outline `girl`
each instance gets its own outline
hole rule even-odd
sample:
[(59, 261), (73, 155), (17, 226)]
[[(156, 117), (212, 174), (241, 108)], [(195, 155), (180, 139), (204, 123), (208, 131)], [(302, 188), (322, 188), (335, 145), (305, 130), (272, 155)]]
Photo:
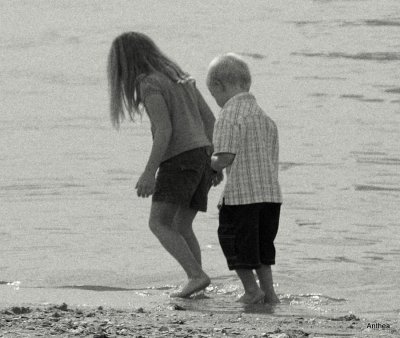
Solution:
[(188, 276), (188, 281), (181, 291), (170, 296), (177, 297), (186, 297), (207, 287), (210, 283), (209, 276), (202, 270), (200, 246), (192, 229), (192, 223), (198, 211), (207, 211), (207, 195), (212, 181), (215, 186), (221, 178), (211, 177), (210, 158), (212, 151), (212, 137), (215, 118), (196, 86), (195, 81), (174, 62), (164, 55), (151, 39), (142, 33), (128, 32), (117, 37), (112, 44), (108, 60), (108, 77), (110, 93), (110, 103), (111, 119), (114, 126), (118, 128), (125, 115), (125, 110), (133, 121), (135, 114), (140, 114), (143, 106), (150, 119), (153, 142), (151, 153), (146, 166), (136, 185), (138, 197), (147, 197), (153, 194), (149, 223), (150, 229), (169, 253), (177, 260)]

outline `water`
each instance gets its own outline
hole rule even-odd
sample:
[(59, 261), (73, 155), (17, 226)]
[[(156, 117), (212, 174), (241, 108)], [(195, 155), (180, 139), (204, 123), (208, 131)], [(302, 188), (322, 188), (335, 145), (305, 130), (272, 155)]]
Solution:
[[(400, 3), (396, 0), (253, 1), (250, 7), (246, 1), (192, 2), (169, 1), (164, 7), (159, 1), (20, 1), (0, 2), (1, 35), (0, 178), (0, 280), (3, 288), (18, 288), (28, 294), (40, 286), (50, 293), (61, 287), (78, 287), (101, 291), (139, 292), (143, 297), (162, 298), (185, 278), (176, 264), (162, 249), (147, 227), (149, 201), (136, 198), (134, 186), (146, 162), (152, 144), (148, 120), (125, 124), (119, 133), (111, 129), (107, 108), (106, 58), (112, 39), (122, 31), (135, 30), (150, 34), (163, 50), (194, 76), (215, 113), (219, 110), (204, 87), (208, 62), (217, 54), (229, 51), (240, 53), (249, 64), (253, 74), (253, 93), (277, 124), (280, 132), (281, 183), (284, 196), (280, 230), (277, 239), (277, 264), (274, 269), (276, 288), (282, 302), (278, 312), (345, 313), (349, 311), (374, 318), (398, 318), (400, 311), (398, 281), (400, 277), (399, 256), (400, 146), (400, 98), (399, 65)], [(210, 192), (210, 210), (197, 218), (195, 227), (203, 250), (204, 266), (214, 280), (206, 298), (189, 306), (225, 311), (239, 311), (233, 300), (241, 291), (239, 281), (227, 270), (217, 237), (217, 201), (221, 191), (220, 187)]]

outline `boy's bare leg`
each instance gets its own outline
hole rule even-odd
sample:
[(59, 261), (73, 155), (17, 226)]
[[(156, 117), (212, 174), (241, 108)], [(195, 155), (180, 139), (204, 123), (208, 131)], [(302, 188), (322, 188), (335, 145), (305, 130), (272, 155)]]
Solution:
[(264, 291), (265, 295), (264, 302), (272, 304), (276, 303), (280, 303), (280, 301), (276, 294), (273, 286), (273, 282), (271, 266), (269, 265), (262, 265), (261, 268), (255, 270), (258, 276), (261, 289)]
[(255, 304), (263, 301), (265, 294), (260, 288), (257, 283), (254, 275), (253, 270), (247, 269), (237, 269), (236, 272), (241, 280), (245, 290), (245, 294), (237, 301), (247, 304)]
[(151, 208), (149, 224), (151, 230), (159, 240), (163, 246), (179, 263), (187, 274), (189, 281), (182, 291), (174, 295), (176, 297), (187, 297), (194, 293), (203, 289), (210, 284), (210, 280), (206, 273), (202, 269), (189, 247), (186, 241), (180, 233), (172, 227), (173, 222), (179, 206), (174, 204), (162, 202), (153, 202)]
[(197, 210), (180, 206), (177, 211), (174, 219), (173, 228), (181, 234), (185, 240), (188, 246), (199, 265), (202, 266), (201, 255), (201, 250), (197, 239), (193, 231), (193, 226), (192, 228), (193, 221), (197, 213)]

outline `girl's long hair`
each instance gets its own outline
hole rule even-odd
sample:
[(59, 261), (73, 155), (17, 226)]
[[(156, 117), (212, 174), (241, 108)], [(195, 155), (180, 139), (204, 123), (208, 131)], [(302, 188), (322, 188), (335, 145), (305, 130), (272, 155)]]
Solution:
[(141, 114), (139, 105), (142, 103), (140, 92), (140, 81), (144, 76), (152, 72), (157, 71), (162, 73), (175, 82), (186, 81), (190, 76), (185, 72), (174, 62), (161, 52), (161, 51), (149, 37), (144, 34), (136, 32), (129, 32), (119, 35), (113, 42), (109, 53), (107, 69), (110, 99), (110, 106), (111, 120), (115, 128), (118, 128), (121, 122), (125, 117), (125, 110), (133, 121), (135, 114)]

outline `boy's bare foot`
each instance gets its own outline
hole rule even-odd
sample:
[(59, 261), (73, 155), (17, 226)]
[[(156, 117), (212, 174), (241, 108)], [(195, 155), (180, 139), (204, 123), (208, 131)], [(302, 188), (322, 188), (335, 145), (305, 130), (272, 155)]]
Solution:
[(205, 273), (201, 278), (193, 279), (189, 279), (188, 283), (186, 284), (180, 292), (178, 292), (170, 294), (170, 297), (175, 297), (186, 298), (193, 294), (194, 293), (204, 289), (211, 283), (210, 279)]
[(264, 302), (268, 304), (276, 304), (280, 303), (280, 301), (278, 297), (274, 291), (270, 292), (265, 292)]
[(264, 288), (260, 288), (264, 291), (265, 295), (264, 299), (264, 303), (273, 305), (274, 304), (278, 304), (281, 302), (275, 292), (274, 288), (272, 286), (270, 287)]
[(255, 304), (264, 302), (265, 293), (260, 289), (259, 289), (254, 293), (246, 293), (240, 297), (237, 301), (246, 304)]

